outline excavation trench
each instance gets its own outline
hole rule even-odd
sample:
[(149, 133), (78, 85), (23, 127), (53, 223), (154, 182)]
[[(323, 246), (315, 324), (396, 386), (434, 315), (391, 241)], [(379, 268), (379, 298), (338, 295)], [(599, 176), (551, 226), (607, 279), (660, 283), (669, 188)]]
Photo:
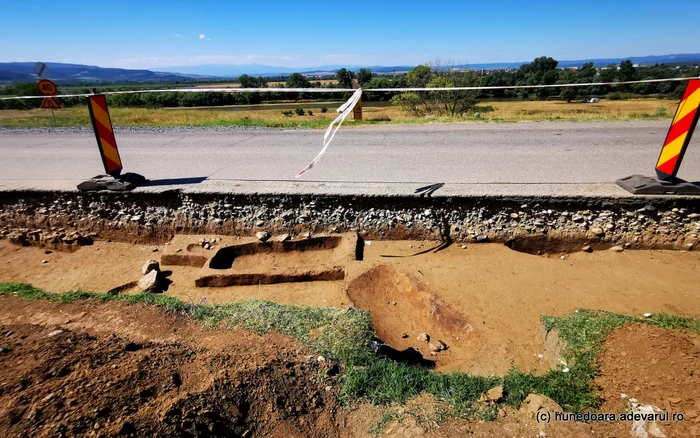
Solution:
[[(379, 350), (400, 360), (408, 358), (439, 370), (458, 370), (484, 374), (505, 374), (514, 363), (518, 369), (545, 371), (550, 369), (541, 334), (540, 315), (562, 315), (583, 307), (632, 314), (651, 312), (700, 314), (700, 299), (687, 286), (700, 283), (698, 241), (700, 230), (700, 205), (697, 200), (661, 198), (606, 199), (576, 198), (455, 198), (315, 196), (251, 196), (208, 194), (158, 193), (99, 194), (0, 192), (0, 281), (25, 282), (58, 294), (76, 289), (123, 294), (138, 293), (143, 263), (155, 258), (170, 275), (167, 294), (189, 302), (221, 303), (262, 299), (291, 305), (318, 307), (358, 307), (370, 311)], [(423, 332), (448, 348), (431, 355), (430, 343), (417, 339)], [(263, 230), (272, 236), (264, 244), (254, 236)], [(625, 252), (606, 251), (613, 246), (621, 246)], [(566, 252), (566, 257), (545, 257)], [(580, 251), (588, 244), (591, 254)]]

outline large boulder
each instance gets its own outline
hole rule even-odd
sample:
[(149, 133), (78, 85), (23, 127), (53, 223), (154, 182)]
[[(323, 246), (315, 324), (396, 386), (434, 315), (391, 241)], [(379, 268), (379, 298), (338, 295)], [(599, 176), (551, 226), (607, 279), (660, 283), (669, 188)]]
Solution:
[(159, 262), (155, 260), (147, 260), (142, 269), (143, 276), (144, 275), (146, 275), (155, 270), (155, 271), (160, 272), (160, 269)]
[(144, 291), (149, 292), (157, 292), (159, 289), (159, 272), (156, 270), (152, 270), (142, 278), (138, 283), (139, 288)]

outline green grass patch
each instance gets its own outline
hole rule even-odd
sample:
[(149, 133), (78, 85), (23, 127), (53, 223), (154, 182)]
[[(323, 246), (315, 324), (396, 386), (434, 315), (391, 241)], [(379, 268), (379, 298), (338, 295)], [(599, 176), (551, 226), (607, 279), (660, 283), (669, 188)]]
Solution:
[[(369, 312), (353, 308), (316, 308), (289, 306), (258, 300), (215, 305), (191, 304), (166, 295), (145, 293), (132, 295), (109, 294), (75, 291), (62, 294), (51, 294), (23, 283), (0, 283), (0, 295), (11, 295), (27, 299), (52, 301), (69, 303), (77, 300), (114, 301), (157, 306), (166, 310), (191, 317), (212, 328), (225, 328), (240, 325), (260, 333), (275, 331), (292, 337), (327, 357), (342, 363), (342, 397), (348, 402), (360, 399), (375, 404), (401, 403), (422, 393), (429, 393), (450, 405), (454, 416), (484, 420), (496, 419), (499, 405), (488, 407), (474, 403), (487, 389), (503, 384), (505, 397), (502, 403), (518, 408), (530, 393), (535, 392), (550, 397), (568, 411), (580, 411), (598, 408), (600, 401), (593, 383), (597, 373), (596, 360), (606, 336), (615, 329), (629, 323), (637, 323), (700, 333), (700, 319), (662, 314), (641, 318), (611, 313), (581, 310), (565, 316), (542, 316), (546, 330), (558, 329), (560, 338), (565, 344), (564, 355), (570, 371), (553, 370), (539, 376), (513, 369), (504, 376), (483, 377), (462, 373), (440, 373), (424, 368), (396, 362), (376, 354), (372, 348), (373, 333)], [(381, 429), (385, 422), (380, 422), (374, 432)]]
[(51, 301), (69, 303), (79, 300), (89, 300), (101, 302), (120, 301), (135, 304), (154, 305), (172, 312), (188, 316), (203, 322), (209, 327), (234, 326), (239, 324), (260, 334), (275, 331), (292, 337), (330, 358), (351, 364), (363, 359), (371, 352), (370, 341), (373, 333), (368, 312), (353, 308), (317, 308), (289, 306), (260, 300), (239, 302), (220, 305), (190, 304), (168, 295), (147, 293), (127, 295), (73, 291), (61, 294), (47, 293), (30, 285), (21, 283), (0, 283), (0, 295), (11, 295), (26, 299)]

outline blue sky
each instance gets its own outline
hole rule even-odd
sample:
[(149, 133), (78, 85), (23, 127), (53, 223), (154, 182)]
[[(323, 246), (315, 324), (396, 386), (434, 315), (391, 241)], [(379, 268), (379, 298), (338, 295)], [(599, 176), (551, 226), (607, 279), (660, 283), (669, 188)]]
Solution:
[(0, 22), (0, 61), (44, 61), (82, 63), (108, 67), (141, 68), (210, 64), (260, 64), (294, 67), (346, 64), (353, 65), (414, 65), (439, 59), (463, 63), (522, 61), (546, 54), (560, 60), (700, 52), (700, 34), (698, 30), (699, 1), (597, 0), (575, 1), (414, 1), (263, 1), (162, 1), (3, 0)]

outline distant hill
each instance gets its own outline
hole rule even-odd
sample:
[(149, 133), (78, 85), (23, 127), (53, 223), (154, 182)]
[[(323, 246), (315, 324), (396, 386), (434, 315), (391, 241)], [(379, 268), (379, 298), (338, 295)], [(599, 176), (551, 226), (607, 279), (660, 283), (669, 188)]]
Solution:
[[(255, 64), (228, 65), (224, 64), (210, 64), (206, 65), (162, 67), (151, 69), (160, 72), (174, 72), (182, 74), (194, 74), (224, 77), (236, 77), (242, 74), (247, 74), (255, 76), (266, 76), (285, 75), (297, 72), (310, 75), (317, 74), (325, 74), (336, 71), (341, 68), (347, 68), (355, 71), (363, 67), (369, 68), (376, 73), (406, 72), (415, 66), (369, 66), (347, 65), (333, 65), (313, 67), (300, 67), (294, 68)], [(671, 64), (693, 62), (700, 62), (700, 54), (671, 54), (669, 55), (621, 57), (622, 58), (606, 58), (559, 61), (559, 67), (579, 67), (588, 62), (593, 62), (595, 66), (603, 67), (613, 63), (619, 64), (623, 60), (631, 59), (634, 63), (642, 65), (652, 65), (658, 63)], [(457, 65), (454, 67), (478, 70), (479, 69), (496, 69), (517, 68), (531, 61), (521, 61), (517, 62), (504, 62), (465, 64)]]
[[(98, 81), (121, 82), (169, 82), (181, 80), (191, 80), (192, 76), (146, 70), (137, 70), (114, 68), (103, 68), (96, 66), (47, 62), (50, 73), (50, 79), (58, 81)], [(4, 63), (0, 62), (0, 82), (11, 82), (32, 81), (37, 79), (33, 62), (18, 62)]]
[[(665, 64), (674, 65), (678, 63), (700, 62), (700, 54), (671, 54), (669, 55), (647, 56), (635, 56), (619, 58), (603, 58), (576, 60), (558, 60), (558, 67), (579, 67), (588, 62), (593, 62), (596, 67), (603, 67), (613, 63), (618, 64), (623, 61), (629, 59), (636, 64), (642, 65)], [(484, 63), (463, 65), (462, 67), (473, 69), (494, 69), (517, 68), (532, 61), (524, 61), (522, 62)]]
[(163, 72), (172, 72), (182, 74), (192, 74), (223, 77), (235, 77), (245, 74), (253, 76), (261, 76), (265, 77), (269, 76), (288, 75), (292, 73), (298, 72), (309, 75), (317, 74), (322, 75), (332, 74), (336, 71), (342, 68), (350, 69), (355, 71), (364, 67), (369, 68), (374, 72), (379, 73), (404, 72), (413, 68), (415, 66), (368, 66), (346, 65), (326, 65), (315, 67), (298, 67), (294, 68), (256, 64), (242, 64), (238, 65), (216, 64), (210, 64), (206, 65), (162, 67), (153, 68), (152, 71)]
[[(245, 74), (256, 76), (271, 76), (286, 75), (297, 72), (309, 75), (326, 75), (331, 74), (341, 68), (347, 68), (355, 71), (364, 66), (350, 65), (325, 65), (316, 67), (296, 68), (273, 66), (257, 64), (227, 65), (217, 64), (190, 66), (177, 66), (135, 70), (115, 68), (103, 68), (96, 66), (48, 62), (52, 80), (78, 82), (84, 81), (125, 82), (171, 82), (207, 78), (232, 78)], [(659, 63), (674, 65), (686, 63), (700, 62), (700, 54), (672, 54), (655, 56), (636, 56), (620, 58), (607, 58), (559, 61), (559, 67), (579, 67), (588, 62), (592, 62), (597, 66), (606, 66), (612, 63), (619, 64), (622, 60), (631, 59), (635, 64), (648, 65)], [(0, 83), (32, 81), (37, 79), (32, 62), (0, 62)], [(517, 68), (530, 61), (483, 63), (457, 65), (456, 67), (478, 70), (483, 69), (492, 69)], [(387, 74), (405, 72), (414, 67), (405, 65), (403, 66), (366, 66), (374, 72)]]

